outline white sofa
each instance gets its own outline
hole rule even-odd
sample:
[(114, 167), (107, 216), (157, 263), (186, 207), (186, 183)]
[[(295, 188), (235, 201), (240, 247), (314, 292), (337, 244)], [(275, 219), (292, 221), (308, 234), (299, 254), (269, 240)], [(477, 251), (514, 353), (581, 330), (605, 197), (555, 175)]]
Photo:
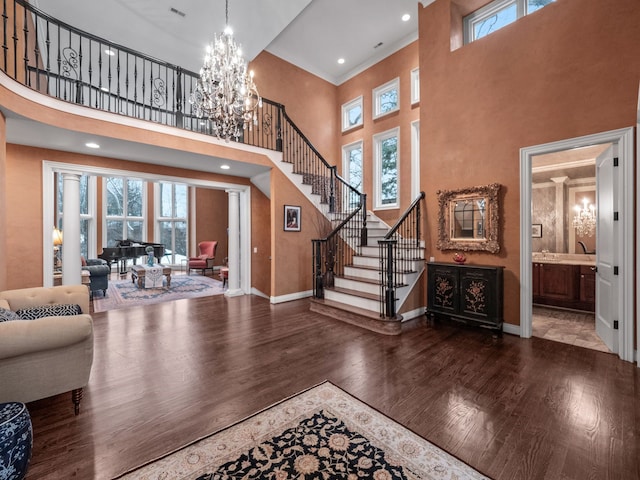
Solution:
[(30, 320), (19, 320), (0, 322), (0, 402), (18, 401), (24, 403), (71, 391), (75, 413), (79, 414), (79, 406), (83, 391), (88, 382), (93, 360), (93, 325), (92, 318), (89, 314), (89, 291), (85, 285), (65, 285), (47, 288), (41, 287), (12, 290), (0, 292), (0, 307), (15, 311), (19, 309), (57, 304), (78, 304), (83, 314), (64, 316), (53, 316)]

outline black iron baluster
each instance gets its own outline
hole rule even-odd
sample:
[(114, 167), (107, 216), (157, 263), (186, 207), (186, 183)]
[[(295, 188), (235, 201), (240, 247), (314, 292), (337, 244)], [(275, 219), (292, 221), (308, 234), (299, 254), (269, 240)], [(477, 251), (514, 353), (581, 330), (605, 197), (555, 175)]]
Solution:
[(46, 72), (47, 84), (46, 91), (50, 96), (50, 80), (51, 71), (50, 54), (51, 56), (50, 48), (51, 50), (50, 43), (51, 45), (49, 23), (47, 20), (46, 25), (46, 39), (45, 43), (46, 47)]
[(34, 24), (35, 31), (34, 50), (34, 68), (36, 84), (36, 90), (40, 92), (40, 54), (39, 43), (38, 41), (40, 37), (39, 30), (39, 22), (35, 21)]
[(83, 55), (82, 44), (82, 40), (83, 39), (79, 38), (79, 45), (78, 64), (78, 68), (76, 82), (76, 103), (83, 104), (83, 98), (82, 75), (82, 63)]
[(17, 23), (16, 16), (17, 18), (16, 11), (16, 5), (14, 1), (13, 24), (13, 37), (12, 35), (14, 45), (13, 49), (14, 55), (13, 78), (17, 80), (17, 57), (16, 53), (18, 52), (18, 48)]
[(132, 115), (135, 117), (139, 117), (138, 98), (138, 62), (137, 59), (134, 65), (134, 103), (133, 101), (134, 107), (134, 111)]
[(28, 37), (29, 35), (27, 19), (28, 19), (27, 14), (27, 10), (23, 8), (23, 25), (24, 49), (23, 59), (24, 69), (24, 73), (25, 85), (30, 86), (30, 76), (28, 70), (28, 65), (29, 61), (28, 54)]
[(130, 111), (130, 107), (129, 84), (129, 62), (130, 64), (129, 52), (125, 52), (126, 65), (125, 66), (125, 100), (124, 98), (126, 113), (129, 117), (131, 115)]
[[(8, 44), (7, 46), (7, 20), (8, 22), (7, 5), (6, 0), (3, 0), (3, 10), (2, 14), (3, 22), (3, 40), (2, 44), (3, 52), (3, 71), (6, 72), (7, 70)], [(15, 11), (15, 0), (14, 2), (14, 13)]]
[[(112, 111), (111, 101), (112, 95), (112, 56), (113, 56), (110, 52), (107, 56), (108, 63), (107, 70), (107, 86), (109, 91), (108, 102), (108, 111)], [(111, 44), (107, 45), (107, 51), (112, 52)], [(115, 106), (117, 109), (117, 104)]]

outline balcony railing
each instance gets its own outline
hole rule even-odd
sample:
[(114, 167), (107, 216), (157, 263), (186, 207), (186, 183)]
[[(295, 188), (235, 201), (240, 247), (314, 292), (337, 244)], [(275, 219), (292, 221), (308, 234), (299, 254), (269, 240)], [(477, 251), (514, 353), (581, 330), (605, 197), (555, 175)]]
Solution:
[[(2, 47), (0, 66), (7, 75), (26, 86), (42, 93), (61, 100), (100, 110), (211, 135), (210, 121), (196, 116), (188, 100), (197, 83), (199, 75), (181, 67), (162, 61), (83, 31), (58, 20), (30, 5), (24, 0), (3, 0), (1, 32)], [(275, 121), (283, 116), (278, 113), (282, 106), (265, 98), (258, 124), (243, 132), (240, 143), (276, 150), (281, 126)]]

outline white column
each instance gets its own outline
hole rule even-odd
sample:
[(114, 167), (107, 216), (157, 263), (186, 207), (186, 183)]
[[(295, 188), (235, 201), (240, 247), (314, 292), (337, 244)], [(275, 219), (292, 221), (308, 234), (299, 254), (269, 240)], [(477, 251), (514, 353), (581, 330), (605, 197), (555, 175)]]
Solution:
[(228, 266), (229, 270), (228, 275), (228, 288), (224, 295), (228, 296), (234, 296), (243, 295), (244, 293), (240, 287), (240, 194), (239, 190), (225, 190), (228, 194)]
[(63, 233), (62, 256), (62, 283), (68, 285), (81, 284), (81, 263), (80, 240), (80, 174), (63, 173), (63, 223), (62, 227)]

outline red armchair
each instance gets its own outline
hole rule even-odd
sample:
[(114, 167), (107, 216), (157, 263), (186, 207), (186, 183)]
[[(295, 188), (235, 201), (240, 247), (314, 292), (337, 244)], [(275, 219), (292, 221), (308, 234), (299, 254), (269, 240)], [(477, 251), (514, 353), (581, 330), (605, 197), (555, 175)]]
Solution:
[(213, 274), (214, 260), (218, 241), (203, 241), (198, 244), (199, 254), (197, 257), (190, 257), (188, 260), (188, 274), (193, 270), (202, 270), (202, 274), (204, 275), (206, 270), (210, 268)]

